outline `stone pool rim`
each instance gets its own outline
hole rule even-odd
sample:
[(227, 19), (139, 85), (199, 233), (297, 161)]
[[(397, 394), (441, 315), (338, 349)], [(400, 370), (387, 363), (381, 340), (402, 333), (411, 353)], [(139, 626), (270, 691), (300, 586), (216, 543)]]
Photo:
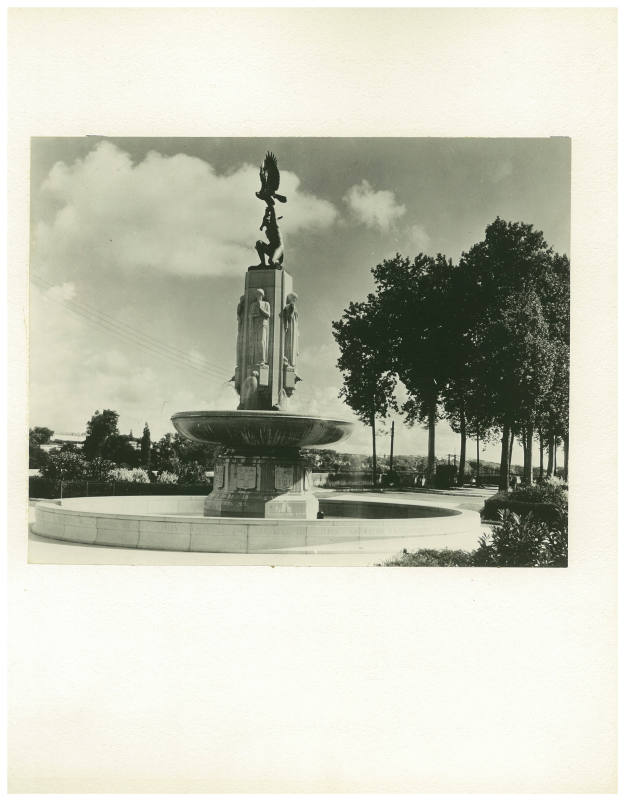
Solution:
[[(34, 533), (47, 538), (77, 543), (142, 549), (229, 553), (273, 553), (296, 548), (306, 548), (311, 552), (321, 545), (342, 544), (356, 549), (359, 541), (387, 541), (393, 538), (433, 536), (480, 530), (480, 519), (477, 512), (421, 501), (376, 499), (366, 495), (341, 495), (320, 499), (323, 506), (339, 503), (396, 505), (435, 510), (435, 515), (423, 517), (341, 517), (307, 520), (231, 517), (203, 517), (202, 512), (205, 495), (128, 495), (120, 496), (84, 497), (39, 501), (35, 507)], [(178, 513), (166, 512), (166, 508), (176, 508)], [(179, 513), (183, 506), (188, 513)]]

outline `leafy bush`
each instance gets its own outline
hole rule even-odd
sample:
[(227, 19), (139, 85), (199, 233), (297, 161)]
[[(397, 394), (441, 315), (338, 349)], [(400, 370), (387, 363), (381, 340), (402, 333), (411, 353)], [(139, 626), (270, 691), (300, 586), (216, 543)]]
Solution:
[(97, 481), (106, 481), (111, 473), (117, 466), (114, 462), (100, 457), (96, 457), (86, 462), (86, 470), (85, 477), (90, 480)]
[(29, 447), (29, 469), (40, 469), (47, 461), (49, 457), (47, 453), (38, 445), (31, 445)]
[(180, 465), (178, 476), (178, 483), (183, 484), (192, 483), (192, 484), (204, 482), (208, 480), (206, 475), (207, 467), (203, 464), (197, 461), (192, 461), (188, 463)]
[(128, 468), (118, 467), (110, 471), (108, 477), (110, 481), (118, 482), (141, 483), (150, 483), (149, 475), (143, 468), (136, 468), (130, 469)]
[(549, 522), (536, 519), (530, 512), (522, 516), (506, 509), (498, 513), (500, 521), (493, 526), (492, 532), (481, 537), (478, 548), (470, 553), (459, 550), (432, 550), (424, 549), (411, 553), (404, 550), (400, 558), (386, 562), (383, 566), (435, 566), (518, 567), (568, 567), (568, 524), (567, 503), (563, 503), (557, 510), (557, 518)]
[(539, 503), (551, 503), (559, 506), (568, 504), (567, 485), (558, 479), (549, 479), (539, 484), (522, 486), (516, 489), (513, 493), (513, 498), (526, 502)]
[[(161, 484), (155, 483), (147, 484), (132, 482), (104, 482), (83, 480), (63, 481), (62, 494), (64, 498), (92, 496), (139, 495), (208, 495), (212, 488), (212, 483), (190, 484)], [(60, 482), (47, 480), (39, 476), (31, 476), (29, 480), (29, 497), (33, 499), (54, 499), (61, 497), (61, 487)]]
[(411, 553), (404, 550), (400, 558), (384, 562), (383, 566), (418, 567), (467, 567), (472, 566), (472, 554), (466, 551), (461, 550), (439, 549), (441, 550), (429, 549), (421, 549), (415, 552)]
[(521, 487), (512, 492), (500, 492), (485, 500), (484, 505), (480, 513), (483, 520), (498, 520), (501, 511), (510, 511), (522, 516), (532, 514), (534, 519), (549, 524), (559, 524), (563, 514), (567, 513), (567, 491), (563, 485), (553, 485), (544, 484)]
[(85, 458), (80, 454), (68, 452), (50, 452), (45, 462), (40, 467), (41, 476), (48, 481), (73, 480), (83, 478), (87, 473), (87, 463)]
[(534, 519), (532, 514), (521, 516), (509, 511), (502, 511), (500, 515), (501, 522), (494, 527), (492, 533), (481, 537), (478, 548), (472, 555), (473, 566), (518, 567), (566, 567), (568, 558), (567, 513), (563, 517), (560, 524), (550, 524)]
[(162, 471), (157, 477), (156, 482), (160, 484), (178, 484), (178, 476), (174, 473), (166, 471)]

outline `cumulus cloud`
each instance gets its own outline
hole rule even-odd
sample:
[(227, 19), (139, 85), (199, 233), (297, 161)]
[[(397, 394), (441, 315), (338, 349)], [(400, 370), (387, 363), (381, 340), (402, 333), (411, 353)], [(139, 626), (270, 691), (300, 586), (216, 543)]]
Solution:
[[(52, 218), (38, 223), (34, 229), (33, 264), (38, 269), (65, 265), (72, 268), (133, 270), (147, 268), (183, 275), (203, 276), (241, 272), (257, 259), (252, 245), (263, 235), (258, 231), (264, 207), (253, 195), (259, 184), (257, 167), (245, 164), (227, 175), (219, 175), (208, 162), (182, 154), (167, 157), (152, 150), (140, 163), (134, 163), (128, 153), (105, 140), (85, 157), (70, 164), (59, 162), (51, 169), (40, 190), (56, 208)], [(285, 170), (281, 176), (281, 190), (290, 200), (280, 211), (284, 216), (283, 230), (288, 237), (305, 228), (325, 228), (334, 222), (338, 212), (331, 203), (301, 191), (299, 177)]]
[[(86, 317), (73, 313), (71, 301), (77, 295), (74, 286), (68, 283), (53, 286), (43, 291), (35, 284), (31, 288), (29, 359), (31, 382), (30, 409), (30, 425), (45, 425), (58, 432), (84, 432), (86, 424), (96, 409), (110, 408), (120, 412), (119, 428), (125, 434), (131, 429), (141, 432), (145, 420), (149, 421), (153, 439), (173, 430), (169, 417), (176, 411), (208, 408), (208, 399), (218, 397), (226, 408), (233, 407), (232, 391), (222, 380), (212, 379), (181, 364), (177, 366), (168, 359), (163, 361), (153, 352), (130, 346), (125, 340), (106, 333), (102, 339)], [(199, 367), (204, 359), (192, 350), (189, 356)]]
[(403, 216), (406, 211), (405, 206), (397, 203), (394, 192), (387, 190), (375, 190), (367, 180), (363, 180), (360, 184), (354, 185), (348, 190), (343, 199), (357, 221), (371, 228), (376, 228), (387, 233), (394, 225), (397, 219)]

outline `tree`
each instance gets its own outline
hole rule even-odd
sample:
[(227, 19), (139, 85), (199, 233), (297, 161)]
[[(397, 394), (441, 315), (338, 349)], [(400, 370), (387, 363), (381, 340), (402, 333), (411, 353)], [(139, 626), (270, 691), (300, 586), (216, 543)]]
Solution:
[(202, 481), (206, 471), (214, 469), (215, 461), (219, 451), (219, 446), (215, 444), (195, 442), (184, 438), (177, 433), (173, 435), (168, 433), (152, 446), (151, 462), (154, 469), (159, 472), (165, 471), (174, 474), (179, 477), (185, 482), (195, 482)]
[(371, 427), (372, 441), (372, 474), (373, 486), (377, 483), (376, 417), (385, 418), (391, 409), (397, 409), (394, 393), (397, 379), (390, 368), (388, 354), (386, 350), (387, 333), (380, 309), (371, 295), (366, 302), (351, 302), (340, 320), (332, 323), (334, 337), (340, 349), (338, 367), (342, 373), (343, 383), (340, 394), (362, 422)]
[(554, 330), (550, 323), (552, 278), (554, 270), (555, 256), (540, 232), (523, 223), (509, 223), (498, 218), (486, 228), (484, 240), (462, 255), (461, 266), (472, 288), (472, 303), (480, 314), (472, 332), (475, 350), (480, 356), (479, 387), (487, 396), (493, 423), (501, 429), (500, 489), (508, 489), (510, 452), (514, 437), (524, 429), (525, 453), (525, 474), (531, 475), (533, 430), (541, 407), (554, 379), (555, 346), (553, 342)]
[(554, 377), (553, 384), (545, 399), (538, 423), (541, 444), (547, 441), (549, 449), (550, 475), (554, 467), (554, 446), (560, 438), (564, 446), (564, 475), (567, 480), (569, 448), (569, 371), (570, 319), (570, 267), (568, 259), (565, 255), (554, 254), (551, 264), (551, 269), (545, 276), (543, 291), (543, 304), (546, 318), (556, 347)]
[(150, 431), (147, 421), (145, 424), (141, 441), (141, 462), (145, 469), (149, 471), (151, 459), (151, 438)]
[(152, 462), (154, 469), (160, 472), (165, 471), (179, 475), (180, 460), (175, 450), (173, 435), (168, 433), (152, 446)]
[(113, 434), (108, 436), (102, 445), (101, 450), (101, 457), (113, 462), (117, 465), (133, 468), (139, 466), (140, 458), (140, 454), (131, 443), (133, 441), (130, 436), (121, 434)]
[(49, 443), (51, 438), (54, 434), (54, 431), (46, 427), (40, 427), (29, 428), (29, 443), (32, 445), (39, 446)]
[(119, 414), (112, 410), (106, 409), (102, 412), (96, 411), (87, 424), (87, 433), (84, 444), (83, 449), (84, 454), (87, 459), (103, 456), (103, 448), (109, 437), (119, 435), (118, 422)]
[(393, 259), (385, 260), (372, 270), (376, 285), (379, 314), (384, 323), (383, 337), (388, 343), (389, 365), (407, 389), (409, 397), (402, 409), (409, 423), (417, 422), (428, 426), (428, 454), (427, 471), (431, 478), (436, 471), (435, 444), (435, 425), (438, 418), (441, 393), (447, 384), (453, 346), (449, 331), (451, 312), (448, 302), (454, 266), (440, 253), (434, 258), (421, 253), (411, 260), (397, 253)]
[(87, 468), (87, 463), (82, 455), (74, 453), (53, 452), (49, 454), (47, 461), (41, 468), (42, 477), (54, 482), (80, 479), (85, 476)]
[(310, 458), (315, 471), (324, 472), (333, 472), (340, 468), (341, 455), (332, 449), (317, 449), (307, 448), (306, 453)]
[(48, 455), (40, 446), (49, 442), (54, 433), (51, 429), (43, 427), (35, 427), (29, 429), (29, 469), (40, 469), (47, 461)]
[(522, 430), (524, 431), (525, 458), (524, 471), (525, 478), (530, 482), (532, 473), (532, 443), (535, 423), (542, 403), (553, 382), (555, 349), (549, 338), (539, 299), (532, 289), (508, 298), (502, 305), (498, 319), (492, 321), (482, 345), (488, 362), (483, 375), (485, 389), (489, 398), (495, 418), (503, 432), (502, 444), (500, 488), (507, 489), (513, 437)]

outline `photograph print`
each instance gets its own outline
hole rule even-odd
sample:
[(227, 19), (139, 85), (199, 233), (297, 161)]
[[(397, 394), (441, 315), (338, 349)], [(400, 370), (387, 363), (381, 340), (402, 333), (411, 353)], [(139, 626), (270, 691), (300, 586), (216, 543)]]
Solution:
[(568, 503), (570, 323), (570, 138), (119, 138), (88, 136), (32, 138), (29, 366), (29, 560), (33, 563), (255, 564), (311, 566), (566, 567), (568, 563)]

